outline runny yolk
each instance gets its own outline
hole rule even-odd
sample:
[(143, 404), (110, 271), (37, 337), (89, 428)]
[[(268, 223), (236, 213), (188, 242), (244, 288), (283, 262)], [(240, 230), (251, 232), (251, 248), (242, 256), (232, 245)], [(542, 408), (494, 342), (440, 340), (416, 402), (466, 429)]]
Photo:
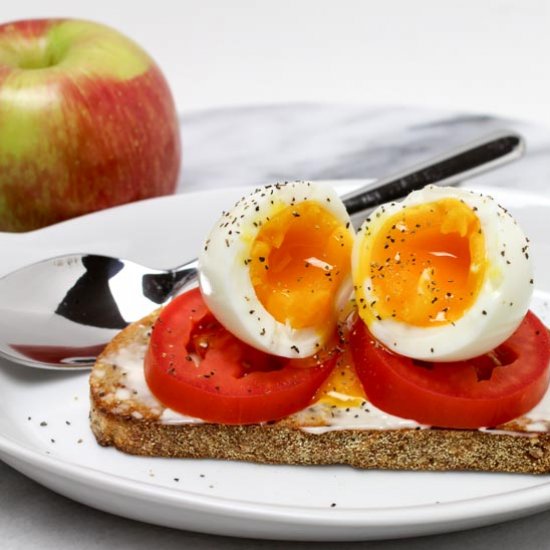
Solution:
[(342, 222), (316, 202), (306, 201), (286, 208), (276, 214), (263, 224), (252, 245), (249, 266), (251, 280), (257, 296), (261, 303), (278, 322), (290, 324), (295, 329), (332, 324), (335, 315), (334, 303), (340, 284), (350, 271), (352, 239), (348, 229)]
[(367, 260), (367, 268), (371, 281), (371, 294), (373, 298), (369, 303), (370, 308), (362, 307), (361, 299), (358, 305), (360, 315), (365, 316), (361, 309), (370, 309), (378, 319), (392, 319), (412, 325), (426, 327), (454, 322), (462, 316), (475, 301), (486, 273), (485, 243), (479, 219), (474, 211), (464, 203), (456, 199), (448, 198), (429, 203), (408, 207), (387, 219), (374, 235)]
[(318, 390), (313, 401), (344, 408), (360, 406), (366, 399), (365, 392), (356, 372), (350, 352), (347, 348), (346, 350), (325, 382)]

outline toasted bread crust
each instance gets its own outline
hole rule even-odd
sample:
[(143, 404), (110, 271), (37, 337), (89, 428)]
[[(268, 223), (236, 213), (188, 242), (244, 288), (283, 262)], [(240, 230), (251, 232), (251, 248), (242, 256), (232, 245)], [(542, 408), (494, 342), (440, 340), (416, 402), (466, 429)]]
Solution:
[(310, 433), (287, 421), (282, 421), (271, 424), (238, 426), (206, 423), (170, 424), (160, 422), (160, 409), (130, 396), (122, 401), (116, 398), (116, 390), (124, 387), (122, 372), (109, 362), (109, 356), (121, 348), (134, 344), (146, 345), (150, 329), (159, 313), (155, 312), (140, 322), (132, 324), (114, 339), (98, 359), (90, 377), (91, 399), (91, 426), (99, 445), (113, 446), (126, 453), (145, 456), (242, 460), (261, 463), (313, 465), (328, 464), (347, 464), (356, 468), (375, 469), (446, 471), (451, 470), (467, 470), (526, 473), (550, 473), (550, 433), (537, 433), (507, 429), (501, 432), (490, 432), (475, 430), (417, 429), (367, 430), (362, 429), (334, 430), (321, 433)]

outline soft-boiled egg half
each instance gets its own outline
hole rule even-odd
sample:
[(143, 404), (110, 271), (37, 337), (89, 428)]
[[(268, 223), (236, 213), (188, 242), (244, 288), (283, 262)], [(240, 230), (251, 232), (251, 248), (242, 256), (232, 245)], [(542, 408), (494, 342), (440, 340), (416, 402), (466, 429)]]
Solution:
[(513, 217), (490, 197), (462, 189), (429, 186), (411, 194), (402, 202), (383, 205), (373, 212), (358, 231), (352, 254), (352, 269), (356, 303), (359, 314), (375, 338), (397, 353), (417, 359), (431, 361), (453, 361), (467, 359), (490, 351), (511, 335), (526, 314), (533, 289), (533, 274), (528, 241)]
[(280, 356), (300, 358), (313, 355), (321, 349), (334, 332), (338, 309), (348, 300), (351, 287), (351, 256), (354, 234), (346, 209), (334, 189), (325, 183), (293, 182), (263, 187), (237, 202), (232, 210), (223, 214), (209, 235), (199, 259), (200, 285), (206, 304), (220, 323), (237, 337), (258, 349)]

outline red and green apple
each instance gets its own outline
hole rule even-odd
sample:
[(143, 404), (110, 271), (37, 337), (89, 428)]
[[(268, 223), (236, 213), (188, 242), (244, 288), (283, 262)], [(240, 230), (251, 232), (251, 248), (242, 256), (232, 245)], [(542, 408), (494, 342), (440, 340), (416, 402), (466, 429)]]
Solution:
[(80, 20), (27, 20), (0, 25), (0, 231), (26, 231), (107, 207), (173, 192), (177, 182), (181, 157), (179, 126), (173, 99), (163, 74), (148, 54), (131, 40), (107, 26)]

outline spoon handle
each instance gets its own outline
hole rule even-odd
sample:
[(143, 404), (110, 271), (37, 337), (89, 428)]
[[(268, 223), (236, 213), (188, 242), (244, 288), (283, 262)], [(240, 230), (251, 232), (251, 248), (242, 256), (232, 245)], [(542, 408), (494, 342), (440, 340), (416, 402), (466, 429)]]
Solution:
[(473, 177), (508, 163), (521, 157), (525, 150), (525, 142), (521, 136), (513, 132), (502, 130), (494, 133), (449, 151), (417, 165), (376, 181), (351, 192), (342, 197), (343, 201), (350, 216), (355, 217), (366, 214), (371, 209), (381, 204), (401, 198), (413, 191), (421, 188), (429, 184), (448, 185), (454, 185), (467, 178)]
[[(193, 259), (185, 264), (174, 269), (170, 273), (172, 287), (167, 295), (177, 295), (192, 285), (196, 284), (198, 276), (198, 259)], [(163, 303), (159, 301), (158, 303)]]

